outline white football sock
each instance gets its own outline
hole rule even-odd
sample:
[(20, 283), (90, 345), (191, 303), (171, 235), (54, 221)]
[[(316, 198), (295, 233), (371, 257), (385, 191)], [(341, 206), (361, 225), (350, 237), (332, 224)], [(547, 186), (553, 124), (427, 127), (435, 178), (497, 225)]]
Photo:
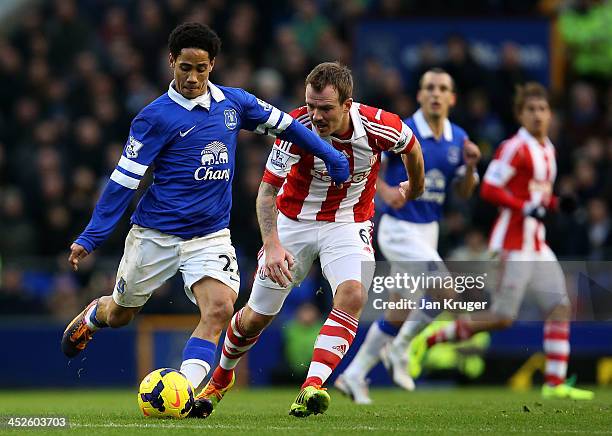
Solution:
[(370, 327), (364, 341), (361, 345), (355, 357), (347, 368), (344, 374), (348, 377), (354, 377), (360, 380), (364, 380), (366, 376), (371, 370), (380, 360), (380, 351), (385, 345), (393, 340), (393, 336), (386, 333), (381, 330), (377, 322), (374, 322)]
[(200, 385), (210, 370), (210, 365), (206, 362), (202, 360), (198, 359), (188, 359), (183, 361), (180, 368), (180, 372), (191, 382), (195, 389)]
[(428, 315), (424, 312), (420, 310), (412, 310), (392, 343), (392, 347), (402, 350), (407, 350), (413, 338), (426, 328), (426, 326), (433, 321), (433, 318)]
[(94, 324), (91, 319), (92, 315), (92, 314), (97, 307), (97, 303), (96, 305), (92, 305), (86, 313), (84, 319), (85, 317), (85, 322), (90, 330), (95, 331), (99, 329), (100, 327)]

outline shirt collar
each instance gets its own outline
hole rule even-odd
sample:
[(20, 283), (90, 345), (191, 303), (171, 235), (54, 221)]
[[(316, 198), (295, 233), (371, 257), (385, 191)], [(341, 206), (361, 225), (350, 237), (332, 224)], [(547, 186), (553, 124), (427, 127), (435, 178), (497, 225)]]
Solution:
[[(420, 137), (423, 138), (434, 138), (434, 134), (426, 120), (421, 108), (412, 116), (414, 121)], [(450, 121), (447, 119), (444, 120), (443, 136), (446, 141), (449, 142), (453, 140), (452, 127)]]
[(366, 132), (359, 112), (359, 108), (360, 104), (355, 102), (353, 102), (350, 108), (349, 113), (353, 126), (354, 130), (353, 135), (353, 139), (357, 139), (362, 137), (366, 135)]
[(190, 111), (195, 107), (199, 105), (209, 110), (211, 103), (211, 96), (217, 103), (225, 99), (224, 94), (221, 89), (209, 81), (208, 84), (208, 92), (200, 96), (193, 99), (187, 99), (174, 89), (173, 85), (175, 82), (173, 79), (169, 86), (168, 95), (172, 100), (181, 106)]
[[(518, 135), (524, 139), (524, 140), (529, 142), (533, 144), (534, 145), (541, 145), (536, 138), (529, 133), (524, 127), (521, 127), (518, 132)], [(544, 142), (544, 145), (548, 147), (554, 147), (552, 143), (548, 137), (547, 136)]]
[(219, 102), (225, 99), (225, 96), (222, 90), (211, 82), (209, 80), (208, 85), (208, 87), (212, 96), (213, 99), (217, 102)]

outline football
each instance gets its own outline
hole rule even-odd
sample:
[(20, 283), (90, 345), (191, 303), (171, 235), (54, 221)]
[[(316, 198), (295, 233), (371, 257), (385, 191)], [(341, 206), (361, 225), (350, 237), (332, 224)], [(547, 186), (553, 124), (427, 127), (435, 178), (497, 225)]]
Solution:
[(138, 403), (141, 410), (145, 417), (172, 418), (185, 418), (193, 406), (194, 402), (194, 388), (184, 375), (175, 369), (167, 368), (163, 368), (152, 371), (144, 378), (139, 387), (138, 398)]

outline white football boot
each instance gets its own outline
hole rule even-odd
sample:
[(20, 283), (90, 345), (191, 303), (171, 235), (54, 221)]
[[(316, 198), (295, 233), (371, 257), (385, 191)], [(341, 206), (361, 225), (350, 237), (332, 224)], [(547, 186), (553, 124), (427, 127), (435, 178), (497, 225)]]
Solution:
[(344, 374), (340, 374), (334, 383), (334, 386), (344, 394), (351, 398), (356, 404), (365, 405), (369, 405), (373, 403), (369, 395), (368, 383), (364, 380), (349, 377)]
[(380, 356), (383, 363), (392, 377), (394, 383), (406, 390), (411, 391), (415, 389), (414, 381), (408, 372), (408, 360), (407, 353), (403, 350), (399, 350), (391, 344), (387, 344), (381, 351)]

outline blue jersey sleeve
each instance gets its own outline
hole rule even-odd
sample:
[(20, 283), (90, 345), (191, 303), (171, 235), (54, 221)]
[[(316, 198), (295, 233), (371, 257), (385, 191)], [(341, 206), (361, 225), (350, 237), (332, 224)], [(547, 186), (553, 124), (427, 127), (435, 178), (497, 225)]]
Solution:
[(276, 136), (282, 132), (292, 123), (293, 119), (291, 116), (268, 103), (255, 97), (256, 96), (242, 90), (242, 103), (243, 128), (261, 134)]
[(136, 117), (132, 123), (129, 136), (120, 159), (107, 184), (94, 210), (91, 220), (81, 235), (74, 241), (81, 245), (89, 252), (93, 251), (108, 237), (127, 208), (140, 182), (148, 167), (154, 160), (166, 142), (165, 134), (159, 132), (160, 124), (141, 114)]
[(254, 131), (256, 133), (276, 136), (299, 146), (305, 151), (323, 160), (332, 179), (338, 184), (347, 180), (349, 176), (349, 169), (348, 162), (344, 155), (293, 118), (288, 114), (261, 100), (246, 91), (242, 91), (244, 96), (243, 107), (243, 128)]

